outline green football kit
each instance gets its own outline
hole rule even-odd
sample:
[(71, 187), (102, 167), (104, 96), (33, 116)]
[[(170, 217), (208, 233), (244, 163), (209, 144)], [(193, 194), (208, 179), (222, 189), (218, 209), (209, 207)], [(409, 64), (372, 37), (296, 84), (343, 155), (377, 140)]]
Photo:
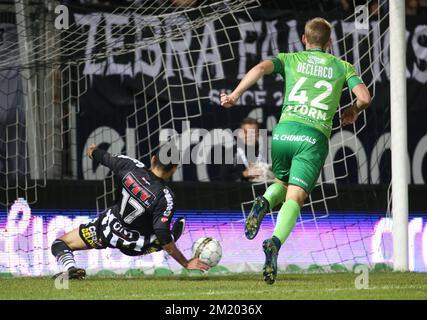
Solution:
[(350, 90), (355, 86), (363, 82), (351, 64), (316, 48), (301, 52), (293, 53), (281, 53), (272, 59), (274, 66), (274, 74), (280, 74), (285, 81), (285, 85), (282, 112), (279, 123), (273, 130), (272, 149), (272, 167), (274, 175), (281, 180), (302, 187), (308, 194), (313, 190), (328, 153), (328, 141), (331, 134), (333, 118), (339, 105), (343, 87), (347, 85)]
[[(323, 51), (319, 48), (315, 48), (296, 53), (281, 53), (271, 59), (274, 65), (274, 74), (280, 74), (285, 81), (283, 105), (280, 120), (272, 134), (272, 169), (275, 177), (292, 185), (300, 186), (309, 195), (316, 183), (328, 153), (330, 135), (331, 135), (333, 118), (339, 105), (343, 87), (348, 86), (350, 90), (357, 85), (363, 83), (351, 64)], [(246, 220), (245, 231), (247, 238), (252, 239), (256, 234), (263, 217), (267, 211), (281, 204), (272, 238), (264, 241), (263, 246), (266, 257), (266, 263), (264, 267), (264, 278), (269, 283), (274, 282), (275, 273), (277, 269), (276, 263), (272, 259), (276, 257), (281, 245), (285, 242), (294, 227), (301, 210), (299, 203), (291, 198), (285, 201), (287, 190), (282, 183), (274, 183), (267, 188), (263, 196), (256, 199), (250, 214)]]

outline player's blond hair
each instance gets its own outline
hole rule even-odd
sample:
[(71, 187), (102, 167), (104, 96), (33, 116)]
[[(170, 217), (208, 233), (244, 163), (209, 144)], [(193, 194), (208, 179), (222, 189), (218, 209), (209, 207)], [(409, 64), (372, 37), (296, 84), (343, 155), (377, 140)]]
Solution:
[(314, 45), (319, 46), (323, 48), (325, 47), (330, 38), (331, 32), (331, 26), (329, 22), (323, 18), (317, 17), (308, 21), (305, 25), (304, 33), (307, 41), (310, 45)]

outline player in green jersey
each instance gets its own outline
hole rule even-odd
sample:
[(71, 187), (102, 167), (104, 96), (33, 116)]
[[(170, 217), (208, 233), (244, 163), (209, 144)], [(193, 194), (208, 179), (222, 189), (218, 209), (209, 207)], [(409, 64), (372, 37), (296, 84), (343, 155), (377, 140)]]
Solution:
[(339, 105), (343, 87), (347, 86), (355, 95), (357, 99), (355, 103), (343, 111), (341, 119), (342, 126), (354, 123), (360, 113), (369, 106), (371, 99), (369, 91), (351, 64), (325, 52), (331, 44), (331, 26), (324, 18), (314, 18), (306, 23), (302, 40), (306, 50), (295, 53), (281, 53), (271, 59), (263, 61), (250, 70), (230, 95), (221, 94), (221, 106), (228, 108), (233, 106), (243, 93), (263, 76), (270, 74), (280, 74), (285, 81), (283, 105), (280, 120), (272, 134), (272, 167), (276, 180), (261, 197), (257, 197), (245, 224), (245, 234), (248, 239), (255, 238), (265, 213), (281, 204), (272, 238), (263, 241), (263, 248), (266, 258), (263, 270), (264, 280), (269, 284), (274, 283), (277, 273), (277, 258), (280, 247), (286, 240), (294, 227), (304, 202), (314, 187), (325, 161), (328, 150), (333, 118)]

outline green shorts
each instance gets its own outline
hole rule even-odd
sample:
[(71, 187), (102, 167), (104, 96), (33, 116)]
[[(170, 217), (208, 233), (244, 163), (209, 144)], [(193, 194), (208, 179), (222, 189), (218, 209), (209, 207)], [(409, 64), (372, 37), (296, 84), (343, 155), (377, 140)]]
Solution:
[(290, 184), (300, 186), (309, 194), (314, 188), (328, 153), (329, 146), (328, 139), (323, 133), (316, 129), (300, 123), (287, 121), (277, 124), (273, 131), (272, 147), (271, 151), (272, 155), (272, 169), (275, 177)]

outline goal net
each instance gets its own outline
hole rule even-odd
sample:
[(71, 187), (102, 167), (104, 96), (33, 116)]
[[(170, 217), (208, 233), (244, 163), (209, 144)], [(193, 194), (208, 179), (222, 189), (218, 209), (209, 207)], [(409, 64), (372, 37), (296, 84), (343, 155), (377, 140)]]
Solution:
[[(388, 196), (378, 184), (390, 182), (390, 167), (387, 155), (390, 143), (389, 126), (389, 110), (387, 99), (377, 103), (377, 96), (388, 96), (388, 1), (349, 1), (348, 11), (326, 6), (327, 1), (291, 1), (284, 9), (278, 1), (267, 1), (261, 6), (256, 0), (200, 1), (195, 5), (176, 6), (170, 1), (137, 1), (116, 6), (80, 6), (77, 1), (67, 1), (65, 10), (59, 2), (17, 0), (9, 6), (8, 28), (14, 29), (0, 47), (0, 87), (7, 84), (7, 91), (0, 90), (10, 104), (0, 104), (1, 113), (11, 114), (0, 131), (0, 172), (1, 206), (9, 208), (7, 218), (0, 217), (0, 272), (28, 275), (48, 274), (56, 271), (56, 263), (48, 248), (55, 237), (94, 217), (96, 212), (75, 212), (66, 216), (59, 211), (31, 212), (28, 204), (37, 201), (37, 189), (49, 179), (103, 180), (103, 190), (95, 201), (99, 212), (118, 200), (117, 186), (110, 171), (84, 156), (87, 146), (94, 143), (112, 153), (128, 155), (149, 164), (150, 156), (166, 144), (179, 155), (181, 163), (173, 181), (208, 181), (224, 180), (227, 154), (234, 156), (240, 133), (240, 120), (248, 117), (256, 119), (261, 127), (257, 160), (263, 149), (264, 174), (250, 185), (252, 197), (233, 200), (235, 211), (201, 212), (177, 212), (187, 217), (187, 229), (179, 243), (185, 255), (190, 256), (192, 242), (203, 236), (210, 236), (222, 241), (224, 255), (220, 264), (233, 271), (259, 271), (262, 265), (261, 241), (271, 235), (277, 212), (272, 212), (265, 219), (257, 239), (248, 242), (244, 237), (243, 226), (255, 196), (262, 194), (271, 182), (269, 151), (272, 130), (280, 115), (283, 85), (279, 78), (265, 77), (242, 97), (235, 108), (223, 111), (219, 105), (219, 94), (233, 89), (251, 66), (280, 52), (291, 52), (304, 50), (300, 39), (305, 21), (316, 15), (305, 12), (316, 12), (331, 21), (333, 28), (331, 53), (353, 63), (374, 97), (373, 109), (362, 113), (354, 126), (340, 128), (339, 118), (343, 110), (352, 103), (351, 93), (345, 89), (334, 123), (329, 155), (315, 189), (306, 204), (295, 229), (279, 254), (280, 271), (344, 271), (358, 264), (373, 265), (390, 260), (389, 239), (384, 239), (391, 230), (387, 220)], [(173, 260), (162, 252), (141, 258), (123, 256), (119, 251), (109, 250), (77, 253), (77, 262), (91, 273), (106, 269), (124, 272), (135, 267), (147, 273), (181, 269)], [(189, 201), (211, 202), (216, 200), (197, 192), (188, 196)], [(378, 141), (370, 151), (365, 149), (366, 141)], [(349, 209), (373, 214), (345, 214)]]

